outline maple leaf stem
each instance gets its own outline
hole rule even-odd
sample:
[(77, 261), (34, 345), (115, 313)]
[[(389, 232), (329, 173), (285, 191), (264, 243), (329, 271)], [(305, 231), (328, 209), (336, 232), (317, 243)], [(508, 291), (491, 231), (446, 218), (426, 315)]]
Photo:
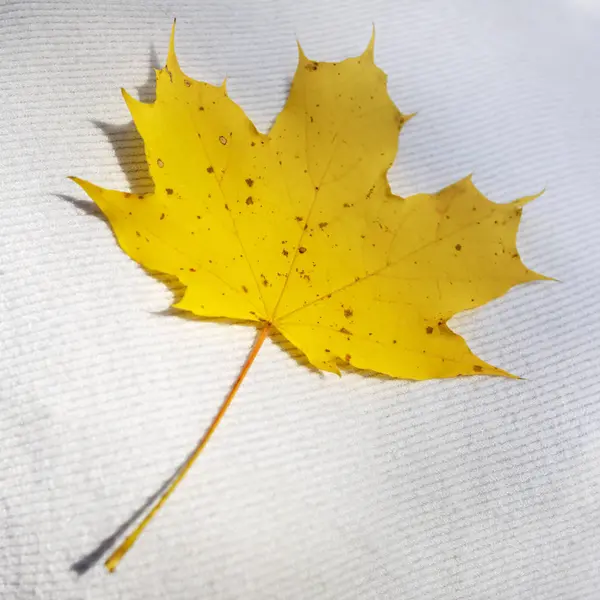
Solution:
[(271, 324), (267, 323), (261, 330), (234, 384), (208, 428), (189, 457), (178, 472), (171, 483), (146, 516), (135, 529), (110, 556), (105, 563), (105, 567), (112, 573), (126, 554), (136, 541), (147, 526), (184, 478), (208, 443), (225, 414), (261, 348), (270, 331)]

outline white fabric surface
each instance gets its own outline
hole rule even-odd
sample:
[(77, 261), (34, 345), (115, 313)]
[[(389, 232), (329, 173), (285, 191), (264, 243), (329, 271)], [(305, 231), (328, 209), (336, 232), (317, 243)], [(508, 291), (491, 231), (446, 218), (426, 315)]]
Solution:
[[(600, 598), (600, 320), (598, 316), (600, 148), (600, 4), (592, 0), (518, 1), (287, 0), (283, 2), (208, 1), (0, 1), (0, 598), (5, 599), (399, 599), (582, 599)], [(474, 171), (474, 182), (494, 200), (505, 201), (548, 187), (545, 196), (526, 209), (518, 244), (528, 265), (562, 281), (528, 285), (452, 322), (484, 359), (526, 377), (523, 381), (479, 378), (415, 383), (359, 376), (321, 376), (302, 365), (280, 344), (268, 341), (207, 452), (113, 576), (98, 563), (79, 577), (74, 570), (171, 475), (204, 430), (238, 372), (255, 335), (247, 328), (199, 322), (164, 314), (173, 294), (130, 261), (118, 248), (106, 223), (88, 212), (87, 198), (65, 176), (73, 173), (109, 187), (148, 186), (139, 139), (132, 130), (119, 86), (150, 99), (154, 83), (149, 69), (165, 60), (172, 16), (178, 18), (177, 47), (182, 66), (191, 76), (217, 83), (227, 76), (229, 93), (264, 131), (282, 106), (296, 62), (296, 37), (312, 59), (335, 60), (362, 52), (376, 24), (376, 61), (388, 73), (391, 95), (404, 112), (419, 112), (402, 132), (399, 156), (390, 175), (395, 192), (433, 191)]]

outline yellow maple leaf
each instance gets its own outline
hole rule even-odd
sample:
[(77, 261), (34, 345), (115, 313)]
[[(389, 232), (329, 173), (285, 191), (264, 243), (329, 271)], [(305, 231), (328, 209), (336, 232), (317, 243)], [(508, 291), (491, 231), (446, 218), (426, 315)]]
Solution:
[[(187, 288), (177, 307), (204, 317), (222, 317), (261, 324), (261, 335), (243, 372), (210, 430), (209, 438), (268, 332), (277, 329), (319, 369), (338, 373), (339, 362), (396, 377), (415, 379), (506, 373), (474, 356), (463, 339), (447, 326), (448, 319), (458, 312), (484, 304), (518, 284), (546, 277), (527, 269), (517, 253), (516, 236), (522, 208), (533, 196), (507, 204), (492, 203), (466, 178), (436, 193), (401, 198), (391, 193), (386, 174), (395, 157), (399, 131), (408, 118), (397, 109), (386, 91), (386, 76), (373, 62), (374, 39), (360, 56), (335, 63), (312, 62), (302, 52), (287, 102), (268, 135), (260, 133), (222, 86), (198, 82), (184, 74), (177, 61), (172, 34), (166, 67), (157, 72), (157, 101), (145, 105), (122, 92), (145, 145), (146, 156), (155, 186), (154, 193), (139, 195), (104, 189), (74, 177), (106, 215), (124, 252), (146, 268), (176, 276)], [(127, 547), (122, 552), (108, 564), (113, 569)]]

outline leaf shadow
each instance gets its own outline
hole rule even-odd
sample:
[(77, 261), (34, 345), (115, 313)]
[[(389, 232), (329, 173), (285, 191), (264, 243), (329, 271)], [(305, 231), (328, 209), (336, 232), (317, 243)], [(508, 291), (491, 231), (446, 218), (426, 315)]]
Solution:
[[(125, 175), (131, 192), (135, 194), (146, 193), (152, 191), (154, 187), (147, 164), (145, 153), (144, 143), (132, 120), (124, 125), (115, 125), (95, 120), (91, 122), (103, 132), (112, 147), (121, 169)], [(136, 88), (137, 95), (142, 102), (150, 103), (154, 101), (156, 96), (156, 77), (155, 70), (160, 68), (159, 61), (153, 43), (149, 50), (149, 61), (146, 81)]]
[[(257, 328), (257, 322), (248, 320), (237, 319), (224, 317), (200, 316), (179, 308), (174, 305), (183, 295), (185, 288), (178, 282), (170, 282), (166, 285), (174, 285), (170, 289), (174, 296), (173, 304), (163, 310), (152, 313), (161, 316), (174, 316), (178, 318), (191, 321), (211, 323), (228, 326), (233, 325), (239, 325)], [(164, 283), (166, 282), (160, 277), (155, 277)]]
[(112, 147), (120, 167), (126, 178), (131, 194), (144, 194), (152, 191), (154, 187), (147, 164), (143, 141), (132, 121), (124, 125), (114, 125), (99, 121), (93, 121), (94, 125), (103, 132)]
[(341, 372), (344, 373), (357, 375), (361, 377), (380, 380), (385, 381), (396, 381), (394, 382), (403, 381), (412, 381), (410, 380), (404, 380), (388, 375), (370, 370), (358, 368), (345, 362), (341, 360), (337, 362)]
[(155, 101), (156, 97), (156, 76), (155, 69), (161, 69), (161, 65), (154, 45), (152, 43), (149, 48), (149, 58), (146, 82), (136, 88), (139, 99), (143, 102), (150, 103)]
[(281, 349), (286, 354), (292, 358), (299, 366), (307, 369), (322, 378), (325, 377), (324, 373), (310, 363), (306, 355), (285, 338), (279, 331), (274, 330), (270, 337), (271, 341)]
[(152, 314), (166, 316), (183, 316), (183, 311), (178, 310), (172, 305), (178, 303), (183, 297), (185, 292), (186, 286), (179, 281), (175, 276), (168, 274), (150, 270), (142, 267), (145, 272), (150, 276), (161, 283), (168, 288), (172, 295), (171, 306), (168, 307), (162, 310), (153, 312)]
[(86, 554), (70, 565), (70, 570), (80, 576), (84, 575), (98, 563), (103, 557), (106, 552), (112, 548), (140, 517), (142, 517), (146, 512), (154, 504), (180, 472), (194, 451), (192, 450), (186, 457), (177, 467), (171, 476), (165, 479), (156, 491), (145, 499), (143, 503), (125, 520), (108, 536), (101, 541), (92, 551)]
[(80, 199), (74, 197), (66, 194), (54, 194), (54, 196), (65, 202), (69, 203), (76, 207), (80, 211), (89, 216), (92, 216), (102, 220), (108, 224), (108, 220), (96, 204), (93, 202)]

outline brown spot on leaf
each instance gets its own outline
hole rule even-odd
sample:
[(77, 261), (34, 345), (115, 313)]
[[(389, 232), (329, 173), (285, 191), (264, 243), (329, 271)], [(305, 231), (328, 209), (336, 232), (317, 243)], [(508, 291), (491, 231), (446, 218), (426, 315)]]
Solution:
[(309, 71), (313, 71), (313, 72), (317, 70), (319, 65), (318, 62), (313, 61), (305, 65), (305, 69)]
[(224, 206), (225, 209), (228, 210), (229, 210), (229, 207), (227, 203), (225, 203)]
[(455, 248), (457, 251), (461, 251), (462, 250), (462, 246), (461, 244), (457, 244), (456, 243)]
[(131, 193), (124, 193), (124, 197), (127, 198), (131, 197)]
[(326, 222), (322, 222), (318, 224), (320, 229), (325, 229), (323, 228), (327, 227), (328, 223)]
[(208, 166), (210, 167), (207, 167), (206, 172), (210, 174), (214, 172), (214, 168), (212, 166)]
[(227, 138), (221, 135), (219, 138), (219, 140), (222, 145), (226, 145), (227, 143)]
[(350, 318), (353, 316), (353, 310), (350, 308), (348, 308), (344, 310), (344, 316), (349, 319)]
[(345, 360), (346, 362), (350, 362), (351, 358), (351, 355), (350, 354), (346, 354), (345, 356)]
[(254, 183), (254, 180), (250, 178), (246, 178), (245, 180), (246, 184), (250, 187), (252, 187)]
[(244, 285), (242, 285), (242, 290), (245, 292), (243, 293), (248, 293), (248, 288)]
[(189, 271), (192, 272), (196, 272), (196, 269), (194, 268), (190, 268)]
[(252, 205), (254, 203), (253, 200), (252, 196), (248, 196), (245, 201), (246, 205)]
[(300, 254), (304, 254), (306, 252), (306, 248), (304, 247), (299, 247), (298, 250)]
[(137, 237), (141, 237), (141, 235), (139, 231), (136, 231), (136, 235)]
[(331, 352), (330, 349), (327, 348), (326, 347), (325, 352), (330, 353)]
[(303, 221), (303, 217), (299, 216), (296, 216), (295, 219), (297, 222), (301, 222)]
[(426, 333), (428, 334), (432, 334), (433, 332), (433, 327), (429, 326), (426, 329)]
[(282, 253), (285, 257), (287, 257), (289, 253), (288, 252), (285, 248), (284, 250), (283, 248)]
[(478, 373), (483, 371), (483, 367), (479, 365), (474, 365), (473, 367), (473, 371)]
[(200, 106), (199, 109), (199, 111), (203, 111), (205, 110), (204, 107), (205, 106)]
[(157, 160), (157, 165), (159, 168), (163, 168), (164, 167), (164, 163), (159, 157)]
[(167, 194), (168, 195), (172, 195), (174, 191), (173, 190), (172, 188), (166, 188), (165, 191)]
[(348, 330), (345, 328), (343, 327), (339, 329), (339, 332), (346, 335), (352, 335), (352, 333)]
[(165, 217), (165, 213), (162, 213), (160, 217), (160, 220), (163, 220)]
[(192, 85), (190, 81), (186, 79), (184, 79), (184, 85), (187, 87), (191, 87), (191, 85)]

